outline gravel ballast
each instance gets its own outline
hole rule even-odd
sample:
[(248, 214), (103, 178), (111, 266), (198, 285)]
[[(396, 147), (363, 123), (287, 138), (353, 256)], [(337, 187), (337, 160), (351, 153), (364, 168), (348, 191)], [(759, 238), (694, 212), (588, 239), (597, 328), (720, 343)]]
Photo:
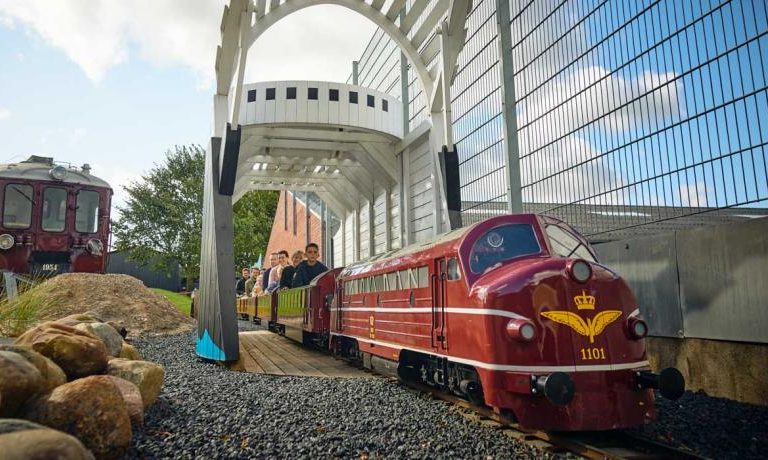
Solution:
[(498, 430), (471, 421), (448, 409), (443, 402), (416, 395), (410, 390), (383, 378), (359, 379), (337, 379), (302, 377), (279, 377), (230, 371), (219, 365), (203, 362), (196, 357), (192, 339), (189, 333), (136, 339), (135, 344), (146, 359), (162, 364), (166, 370), (165, 385), (156, 403), (147, 410), (144, 427), (135, 431), (129, 458), (248, 458), (259, 457), (304, 458), (558, 458), (547, 453), (515, 441)]
[[(134, 343), (146, 359), (160, 363), (166, 368), (166, 382), (157, 402), (147, 410), (144, 427), (135, 430), (129, 458), (422, 458), (558, 458), (550, 454), (514, 440), (501, 431), (469, 420), (449, 409), (444, 402), (418, 395), (393, 381), (381, 378), (363, 379), (335, 379), (304, 377), (279, 377), (230, 371), (222, 366), (201, 361), (194, 353), (193, 335), (183, 334), (139, 338)], [(659, 421), (633, 431), (657, 441), (686, 447), (708, 458), (763, 458), (768, 449), (768, 409), (688, 392), (678, 402), (659, 399)], [(254, 329), (249, 323), (240, 321), (241, 330)]]

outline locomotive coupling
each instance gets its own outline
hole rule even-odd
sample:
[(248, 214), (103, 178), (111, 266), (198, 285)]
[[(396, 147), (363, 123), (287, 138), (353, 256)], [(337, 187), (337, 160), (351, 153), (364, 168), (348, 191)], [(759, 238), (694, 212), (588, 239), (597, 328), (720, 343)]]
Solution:
[(659, 390), (662, 396), (668, 399), (675, 400), (682, 396), (685, 390), (685, 383), (684, 378), (680, 372), (674, 368), (665, 368), (658, 374), (648, 371), (640, 371), (636, 372), (636, 380), (638, 389), (646, 389), (651, 388)]
[(570, 376), (566, 373), (560, 372), (555, 372), (545, 376), (531, 376), (531, 394), (543, 394), (553, 405), (564, 406), (572, 401), (574, 394), (574, 383)]

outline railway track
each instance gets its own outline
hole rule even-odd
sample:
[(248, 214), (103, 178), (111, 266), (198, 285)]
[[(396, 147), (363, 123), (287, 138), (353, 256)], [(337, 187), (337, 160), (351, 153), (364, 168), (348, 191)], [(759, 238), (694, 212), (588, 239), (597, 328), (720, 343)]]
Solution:
[(466, 418), (488, 426), (504, 430), (504, 434), (519, 441), (524, 442), (551, 453), (562, 453), (569, 452), (588, 459), (599, 460), (630, 459), (634, 460), (667, 459), (699, 460), (707, 458), (688, 450), (681, 449), (639, 437), (625, 431), (556, 433), (522, 429), (514, 420), (496, 413), (490, 408), (476, 406), (457, 396), (436, 390), (428, 386), (411, 382), (402, 382), (408, 387), (423, 394), (427, 394), (451, 404), (454, 410)]

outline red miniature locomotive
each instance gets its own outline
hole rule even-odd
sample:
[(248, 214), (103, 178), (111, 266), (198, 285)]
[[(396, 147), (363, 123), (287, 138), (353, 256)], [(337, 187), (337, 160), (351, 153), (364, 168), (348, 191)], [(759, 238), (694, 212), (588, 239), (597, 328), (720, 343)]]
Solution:
[[(394, 369), (401, 378), (433, 385), (515, 417), (523, 427), (550, 430), (601, 430), (635, 426), (655, 418), (653, 389), (658, 388), (665, 397), (680, 397), (685, 386), (681, 375), (675, 368), (652, 374), (646, 356), (644, 339), (648, 330), (629, 287), (618, 275), (598, 263), (590, 244), (566, 223), (549, 217), (525, 214), (495, 217), (429, 241), (389, 253), (316, 277), (301, 303), (303, 339), (329, 334), (331, 351), (385, 373)], [(273, 309), (274, 329), (281, 331), (280, 315)]]
[(111, 189), (107, 183), (91, 175), (89, 165), (84, 165), (80, 170), (54, 164), (51, 158), (33, 156), (21, 163), (0, 165), (0, 202), (2, 206), (2, 219), (0, 223), (0, 270), (23, 274), (43, 276), (64, 272), (104, 272), (106, 267), (106, 248), (108, 244)]

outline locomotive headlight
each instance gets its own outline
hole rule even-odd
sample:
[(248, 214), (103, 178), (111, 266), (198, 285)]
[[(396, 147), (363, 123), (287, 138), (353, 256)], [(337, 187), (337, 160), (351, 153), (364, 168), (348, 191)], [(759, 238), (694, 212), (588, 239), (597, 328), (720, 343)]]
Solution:
[(97, 239), (93, 238), (88, 241), (86, 245), (87, 251), (94, 255), (98, 256), (102, 255), (103, 245), (101, 241)]
[(570, 266), (569, 272), (571, 277), (576, 281), (580, 283), (586, 283), (592, 276), (592, 269), (589, 263), (583, 260), (579, 259), (574, 261)]
[(536, 332), (535, 326), (529, 321), (525, 319), (513, 319), (508, 322), (506, 328), (507, 334), (513, 339), (524, 342), (529, 342), (535, 338)]
[(639, 318), (635, 317), (630, 317), (628, 324), (630, 333), (633, 338), (637, 340), (641, 339), (647, 336), (648, 332), (648, 328), (647, 323), (643, 320)]
[(15, 243), (15, 239), (12, 235), (8, 234), (4, 234), (0, 235), (0, 249), (3, 250), (7, 250), (13, 247)]
[(49, 171), (49, 175), (55, 180), (60, 181), (64, 180), (66, 177), (67, 173), (66, 169), (62, 166), (60, 165), (56, 165), (58, 166), (55, 166)]

